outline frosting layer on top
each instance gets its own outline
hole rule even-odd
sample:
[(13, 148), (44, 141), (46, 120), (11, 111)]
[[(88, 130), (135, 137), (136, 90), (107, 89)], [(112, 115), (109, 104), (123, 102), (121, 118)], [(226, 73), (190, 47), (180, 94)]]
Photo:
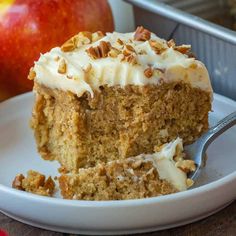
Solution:
[(115, 32), (104, 35), (98, 32), (92, 34), (88, 32), (82, 32), (72, 38), (60, 47), (53, 48), (49, 53), (42, 54), (32, 69), (29, 76), (39, 83), (51, 88), (55, 88), (60, 89), (74, 93), (80, 96), (87, 91), (93, 96), (94, 91), (99, 89), (99, 87), (105, 85), (112, 86), (119, 85), (123, 87), (127, 85), (136, 85), (143, 86), (149, 84), (157, 85), (166, 82), (182, 81), (189, 84), (193, 87), (212, 93), (212, 90), (207, 70), (202, 63), (189, 55), (190, 45), (175, 46), (174, 41), (166, 41), (158, 37), (142, 27), (138, 27), (137, 32), (127, 33), (119, 33)]

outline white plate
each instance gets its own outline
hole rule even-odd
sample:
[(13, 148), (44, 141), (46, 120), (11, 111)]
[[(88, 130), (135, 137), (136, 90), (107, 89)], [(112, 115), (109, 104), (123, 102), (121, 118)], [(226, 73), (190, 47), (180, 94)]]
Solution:
[[(70, 233), (93, 234), (120, 234), (144, 232), (163, 229), (181, 225), (192, 222), (212, 214), (231, 202), (236, 198), (236, 135), (235, 128), (229, 130), (222, 136), (217, 139), (210, 147), (208, 153), (208, 161), (207, 166), (202, 172), (202, 174), (195, 188), (187, 191), (166, 196), (156, 197), (147, 199), (118, 201), (82, 201), (64, 200), (59, 198), (53, 198), (43, 197), (20, 191), (15, 190), (11, 188), (11, 183), (14, 177), (18, 173), (26, 173), (30, 168), (41, 172), (47, 175), (57, 175), (57, 163), (43, 161), (37, 154), (33, 136), (28, 124), (31, 113), (31, 109), (33, 102), (33, 96), (31, 92), (14, 98), (0, 104), (0, 211), (11, 217), (28, 224), (51, 230)], [(219, 95), (215, 95), (213, 107), (214, 112), (210, 116), (211, 125), (228, 114), (236, 110), (236, 102), (228, 99)]]

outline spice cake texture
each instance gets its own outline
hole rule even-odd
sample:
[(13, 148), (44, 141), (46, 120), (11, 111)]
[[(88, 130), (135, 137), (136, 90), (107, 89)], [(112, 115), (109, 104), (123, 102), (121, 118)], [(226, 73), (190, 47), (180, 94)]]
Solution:
[(59, 177), (59, 181), (62, 197), (69, 199), (92, 200), (119, 200), (145, 198), (163, 195), (183, 191), (192, 186), (193, 182), (192, 180), (187, 178), (188, 173), (195, 170), (195, 165), (193, 161), (184, 159), (182, 140), (178, 137), (176, 140), (157, 148), (155, 153), (151, 154), (142, 154), (135, 157), (131, 157), (123, 160), (112, 161), (105, 164), (99, 164), (94, 167), (86, 168), (87, 169), (81, 168), (77, 174), (64, 174)]
[[(57, 160), (61, 165), (61, 169), (72, 175), (63, 175), (60, 179), (60, 183), (64, 197), (69, 198), (75, 195), (82, 199), (101, 199), (100, 191), (90, 196), (86, 191), (84, 195), (78, 189), (67, 194), (64, 187), (73, 188), (72, 182), (81, 183), (83, 176), (87, 176), (84, 183), (93, 183), (93, 177), (95, 173), (99, 184), (108, 189), (106, 193), (106, 199), (130, 198), (135, 196), (140, 197), (156, 195), (159, 190), (164, 193), (169, 188), (167, 181), (156, 179), (153, 187), (153, 192), (138, 195), (144, 184), (132, 190), (137, 193), (129, 195), (124, 191), (111, 196), (109, 192), (116, 188), (117, 183), (105, 182), (103, 172), (108, 174), (114, 179), (115, 173), (111, 173), (114, 168), (118, 168), (119, 172), (133, 164), (130, 158), (138, 155), (152, 154), (155, 147), (171, 142), (179, 137), (184, 144), (192, 143), (203, 133), (208, 129), (208, 114), (211, 109), (212, 90), (207, 70), (203, 64), (192, 56), (190, 45), (183, 45), (177, 46), (173, 40), (167, 41), (158, 37), (143, 27), (138, 27), (134, 33), (109, 33), (105, 35), (100, 32), (81, 32), (67, 41), (60, 47), (53, 48), (50, 52), (41, 55), (30, 72), (29, 78), (34, 80), (35, 103), (32, 114), (31, 125), (34, 132), (39, 153), (46, 160)], [(153, 162), (146, 162), (133, 171), (149, 180), (161, 174), (154, 170), (150, 176), (144, 171), (153, 169)], [(124, 185), (128, 185), (132, 182), (132, 178), (126, 176)], [(170, 192), (179, 191), (174, 188)], [(160, 190), (161, 185), (165, 186)]]

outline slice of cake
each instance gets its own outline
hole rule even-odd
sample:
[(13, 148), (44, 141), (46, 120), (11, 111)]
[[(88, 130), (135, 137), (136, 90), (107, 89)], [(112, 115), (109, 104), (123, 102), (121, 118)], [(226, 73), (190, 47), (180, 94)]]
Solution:
[(60, 47), (56, 47), (49, 52), (42, 55), (30, 71), (29, 78), (34, 80), (34, 91), (36, 96), (31, 123), (36, 139), (38, 150), (43, 158), (49, 160), (58, 160), (64, 170), (77, 172), (80, 167), (92, 167), (99, 163), (106, 163), (110, 161), (119, 160), (145, 153), (152, 153), (155, 146), (159, 146), (179, 137), (183, 139), (184, 144), (192, 142), (208, 129), (208, 113), (211, 109), (212, 90), (207, 70), (203, 64), (191, 56), (189, 45), (176, 46), (173, 40), (167, 41), (159, 38), (142, 27), (138, 27), (134, 33), (108, 33), (104, 35), (100, 32), (93, 33), (87, 32), (82, 32), (73, 37)]
[(192, 185), (193, 182), (189, 179), (187, 179), (187, 173), (195, 170), (195, 165), (193, 161), (183, 159), (183, 147), (181, 139), (177, 138), (175, 141), (164, 145), (153, 154), (142, 154), (138, 156), (129, 158), (122, 160), (108, 162), (107, 164), (99, 164), (94, 167), (88, 168), (87, 169), (81, 168), (77, 174), (71, 174), (59, 176), (59, 182), (62, 196), (67, 199), (94, 200), (118, 200), (144, 198), (158, 196), (183, 191)]

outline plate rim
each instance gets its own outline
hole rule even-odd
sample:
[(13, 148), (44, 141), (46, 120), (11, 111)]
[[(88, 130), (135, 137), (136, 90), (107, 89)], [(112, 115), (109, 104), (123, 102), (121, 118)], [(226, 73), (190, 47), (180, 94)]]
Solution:
[[(17, 190), (7, 186), (0, 183), (0, 192), (2, 191), (6, 193), (15, 195), (16, 197), (27, 198), (32, 201), (45, 202), (57, 205), (61, 205), (69, 207), (84, 207), (109, 208), (113, 207), (114, 208), (134, 206), (147, 205), (160, 202), (166, 202), (174, 200), (180, 200), (178, 199), (188, 198), (192, 195), (196, 196), (201, 194), (206, 191), (212, 191), (215, 189), (219, 188), (228, 183), (236, 180), (236, 169), (235, 171), (219, 179), (201, 186), (181, 192), (176, 193), (162, 196), (158, 196), (149, 198), (138, 199), (120, 200), (106, 200), (100, 201), (80, 200), (76, 200), (64, 199), (52, 197), (47, 197), (34, 194)], [(29, 92), (11, 98), (7, 100), (0, 103), (0, 110), (2, 106), (7, 106), (32, 96), (34, 92)], [(229, 104), (235, 107), (236, 111), (236, 101), (222, 95), (214, 93), (213, 100), (214, 102), (215, 100)]]

